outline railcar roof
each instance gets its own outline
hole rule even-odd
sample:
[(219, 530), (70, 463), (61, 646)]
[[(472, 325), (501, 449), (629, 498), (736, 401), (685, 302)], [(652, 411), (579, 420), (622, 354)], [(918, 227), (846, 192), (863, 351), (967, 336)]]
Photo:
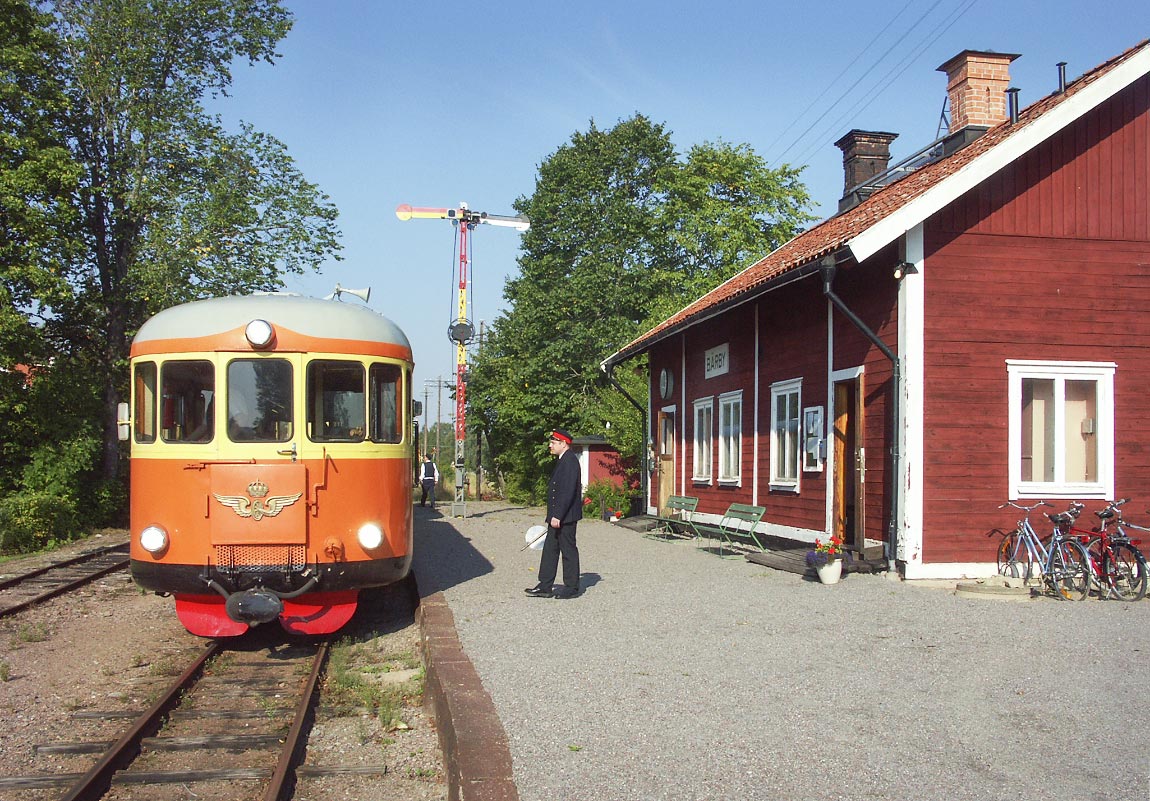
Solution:
[(190, 302), (161, 311), (143, 325), (134, 339), (136, 343), (167, 339), (210, 336), (232, 330), (256, 319), (264, 319), (273, 324), (283, 326), (304, 335), (315, 337), (391, 343), (410, 349), (410, 343), (403, 331), (394, 322), (365, 306), (334, 300), (325, 300), (284, 293), (268, 293), (248, 296), (231, 296)]

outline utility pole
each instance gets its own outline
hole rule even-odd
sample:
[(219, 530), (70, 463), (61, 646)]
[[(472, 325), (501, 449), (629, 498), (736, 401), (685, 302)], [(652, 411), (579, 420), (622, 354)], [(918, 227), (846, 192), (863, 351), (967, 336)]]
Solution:
[(465, 202), (455, 209), (439, 208), (419, 208), (404, 204), (397, 207), (396, 214), (401, 221), (417, 218), (430, 219), (450, 219), (458, 231), (458, 285), (457, 316), (449, 325), (448, 335), (456, 349), (456, 362), (455, 471), (456, 475), (455, 498), (452, 508), (452, 516), (466, 517), (465, 490), (465, 466), (467, 359), (466, 345), (474, 338), (475, 330), (467, 315), (467, 290), (470, 267), (469, 234), (477, 225), (482, 224), (511, 227), (521, 232), (530, 228), (530, 222), (524, 217), (505, 216), (472, 211)]
[(436, 435), (436, 454), (437, 460), (440, 453), (440, 433), (442, 418), (442, 377), (438, 377), (437, 410)]

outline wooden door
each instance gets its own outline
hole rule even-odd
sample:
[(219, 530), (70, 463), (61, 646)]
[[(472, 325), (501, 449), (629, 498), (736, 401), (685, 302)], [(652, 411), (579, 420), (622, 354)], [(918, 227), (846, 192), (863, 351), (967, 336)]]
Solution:
[(864, 445), (862, 404), (863, 394), (863, 376), (834, 383), (834, 515), (833, 519), (834, 531), (846, 544), (862, 550), (865, 545), (865, 481), (866, 457)]
[(656, 468), (658, 476), (657, 486), (658, 490), (657, 506), (659, 516), (666, 516), (668, 512), (667, 503), (671, 495), (675, 494), (675, 414), (674, 410), (660, 412), (658, 419), (658, 447)]

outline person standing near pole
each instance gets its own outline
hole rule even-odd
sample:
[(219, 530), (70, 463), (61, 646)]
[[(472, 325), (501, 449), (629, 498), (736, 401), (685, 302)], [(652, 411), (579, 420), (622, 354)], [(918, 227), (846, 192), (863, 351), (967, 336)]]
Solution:
[[(576, 535), (577, 522), (582, 518), (582, 490), (578, 457), (571, 449), (572, 436), (563, 429), (554, 429), (549, 436), (549, 451), (558, 458), (548, 486), (546, 521), (548, 528), (538, 571), (539, 584), (524, 591), (531, 597), (573, 598), (579, 594), (580, 567)], [(563, 562), (563, 586), (554, 586), (560, 555)]]
[(431, 454), (425, 454), (425, 462), (421, 465), (420, 480), (422, 492), (421, 496), (420, 505), (423, 508), (430, 494), (431, 508), (435, 509), (435, 493), (440, 477), (437, 466), (432, 459)]

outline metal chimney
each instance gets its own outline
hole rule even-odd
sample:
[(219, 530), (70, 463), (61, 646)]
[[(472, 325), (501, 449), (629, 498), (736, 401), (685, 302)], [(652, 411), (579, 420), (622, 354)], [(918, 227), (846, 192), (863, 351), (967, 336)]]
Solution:
[(1066, 70), (1067, 62), (1057, 62), (1059, 92), (1060, 94), (1065, 93), (1067, 87), (1066, 74)]
[(1011, 125), (1017, 124), (1019, 115), (1018, 96), (1020, 89), (1013, 87), (1009, 87), (1006, 91), (1008, 102), (1008, 114)]

